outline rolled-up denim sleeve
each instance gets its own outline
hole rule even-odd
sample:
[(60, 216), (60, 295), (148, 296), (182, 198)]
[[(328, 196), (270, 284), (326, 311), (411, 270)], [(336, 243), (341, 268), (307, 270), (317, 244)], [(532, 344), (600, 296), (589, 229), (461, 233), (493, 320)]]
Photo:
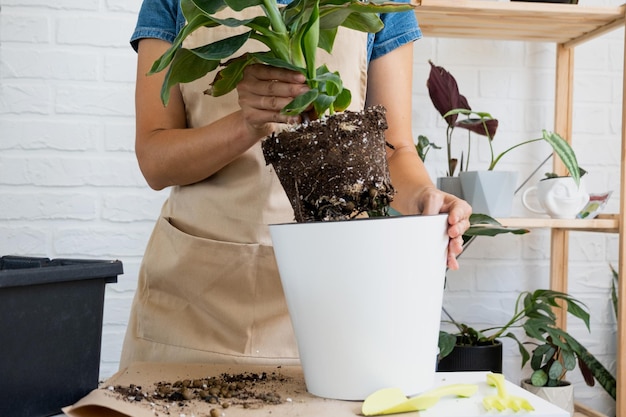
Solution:
[[(381, 14), (380, 17), (384, 24), (384, 28), (373, 36), (373, 46), (369, 50), (370, 55), (369, 60), (373, 60), (386, 54), (401, 46), (421, 38), (422, 34), (417, 21), (414, 11), (410, 10), (405, 12), (391, 13)], [(409, 0), (399, 0), (405, 2)]]
[(139, 40), (146, 38), (154, 38), (163, 40), (172, 43), (184, 23), (184, 18), (182, 14), (178, 0), (144, 0), (141, 7), (135, 29), (130, 40), (130, 44), (136, 52)]

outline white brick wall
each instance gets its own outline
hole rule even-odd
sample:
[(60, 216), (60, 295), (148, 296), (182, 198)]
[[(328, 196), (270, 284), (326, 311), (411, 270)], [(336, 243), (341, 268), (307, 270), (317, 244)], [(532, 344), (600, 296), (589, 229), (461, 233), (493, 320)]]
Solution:
[[(425, 84), (430, 68), (428, 59), (446, 68), (456, 77), (460, 88), (474, 110), (489, 112), (501, 122), (494, 143), (496, 153), (522, 140), (538, 137), (542, 128), (552, 129), (554, 117), (555, 46), (543, 43), (502, 42), (453, 39), (425, 39), (415, 44), (414, 129), (416, 135), (424, 134), (441, 146), (445, 146), (445, 125), (431, 104)], [(461, 271), (450, 272), (444, 303), (453, 317), (481, 327), (504, 324), (511, 317), (518, 291), (549, 287), (549, 231), (535, 230), (524, 236), (509, 235), (476, 240), (461, 257)], [(607, 211), (615, 212), (619, 209), (616, 178), (619, 174), (623, 53), (624, 30), (618, 30), (577, 48), (575, 54), (576, 64), (574, 98), (574, 146), (582, 166), (589, 171), (586, 180), (590, 192), (615, 191)], [(570, 239), (569, 292), (585, 302), (591, 310), (591, 333), (571, 317), (569, 323), (573, 334), (611, 370), (615, 371), (616, 337), (615, 320), (610, 303), (609, 290), (611, 279), (609, 263), (617, 263), (617, 241), (615, 235), (573, 232)], [(533, 144), (516, 150), (504, 157), (498, 169), (520, 170), (520, 184), (550, 152), (546, 144)], [(610, 415), (614, 415), (614, 401), (598, 386), (590, 388), (585, 385), (579, 372), (575, 370), (567, 375), (576, 384), (576, 399)], [(504, 372), (510, 380), (519, 380), (530, 373), (528, 366), (522, 370), (520, 357), (514, 341), (505, 340)], [(433, 151), (428, 154), (427, 165), (433, 178), (445, 173), (445, 150)], [(479, 151), (474, 150), (472, 158), (474, 169), (487, 166), (489, 155), (487, 143), (479, 140)], [(513, 215), (530, 216), (521, 204), (521, 191), (514, 201)], [(551, 169), (547, 163), (529, 182), (529, 187)], [(622, 1), (604, 2), (590, 0), (579, 4), (592, 5), (619, 5)]]
[[(123, 260), (125, 272), (117, 284), (108, 286), (105, 307), (101, 377), (110, 376), (116, 369), (140, 260), (153, 223), (167, 191), (153, 192), (145, 184), (133, 156), (135, 55), (128, 44), (141, 0), (3, 0), (0, 16), (0, 195), (0, 254)], [(553, 44), (449, 39), (423, 39), (415, 45), (414, 94), (414, 131), (444, 145), (444, 125), (430, 103), (425, 86), (430, 59), (452, 72), (474, 109), (488, 111), (501, 121), (494, 144), (496, 151), (553, 126), (554, 50)], [(508, 318), (518, 291), (548, 286), (549, 232), (537, 230), (526, 236), (504, 236), (478, 239), (461, 258), (462, 270), (450, 273), (445, 302), (451, 313), (472, 323), (499, 324)], [(623, 30), (619, 30), (576, 49), (574, 129), (575, 147), (582, 165), (591, 172), (586, 179), (591, 191), (617, 190), (615, 180), (619, 172)], [(615, 365), (615, 325), (608, 298), (609, 262), (617, 262), (617, 237), (594, 233), (571, 233), (570, 292), (588, 303), (592, 313), (592, 333), (572, 321), (573, 332), (612, 370)], [(518, 169), (524, 179), (550, 151), (544, 144), (534, 144), (513, 152), (501, 162), (500, 169)], [(570, 374), (579, 400), (610, 414), (614, 403), (600, 388), (586, 388), (577, 371)], [(506, 343), (505, 374), (514, 381), (529, 371), (519, 369), (520, 361), (514, 345)], [(434, 178), (444, 171), (444, 151), (432, 151), (426, 164)], [(476, 167), (487, 162), (485, 142), (474, 153)], [(619, 5), (621, 0), (580, 0), (584, 5)], [(514, 215), (528, 215), (516, 197)], [(615, 193), (608, 209), (618, 210)]]
[(109, 376), (117, 370), (123, 336), (136, 283), (137, 270), (152, 226), (167, 192), (154, 192), (147, 187), (138, 169), (134, 153), (134, 88), (136, 56), (128, 44), (141, 0), (63, 0), (55, 2), (39, 1), (3, 0), (0, 16), (0, 195), (0, 254), (122, 260), (125, 272), (116, 284), (108, 285), (105, 306), (101, 376)]

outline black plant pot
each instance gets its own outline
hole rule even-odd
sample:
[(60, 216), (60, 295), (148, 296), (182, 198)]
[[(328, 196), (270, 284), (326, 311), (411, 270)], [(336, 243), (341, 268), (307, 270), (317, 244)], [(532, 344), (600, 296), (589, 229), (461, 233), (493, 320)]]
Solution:
[(494, 344), (490, 343), (473, 346), (465, 345), (459, 345), (455, 346), (451, 353), (439, 361), (437, 371), (449, 371), (453, 372), (462, 371), (490, 371), (496, 373), (502, 373), (502, 343), (496, 339)]
[(61, 412), (61, 408), (74, 403), (98, 386), (100, 360), (105, 284), (117, 282), (117, 276), (123, 272), (122, 262), (116, 261), (54, 259), (16, 256), (1, 256), (0, 261), (0, 364), (0, 416), (27, 417), (56, 415)]

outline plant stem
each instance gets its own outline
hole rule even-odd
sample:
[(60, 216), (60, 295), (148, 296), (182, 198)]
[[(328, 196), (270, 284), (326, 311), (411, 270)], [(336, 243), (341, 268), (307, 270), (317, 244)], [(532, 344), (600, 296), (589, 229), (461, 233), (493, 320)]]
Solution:
[(286, 35), (289, 33), (281, 16), (276, 0), (263, 0), (263, 7), (267, 16), (270, 20), (271, 26), (276, 33)]
[(521, 319), (525, 317), (527, 307), (521, 310), (519, 309), (520, 303), (522, 297), (529, 293), (527, 292), (521, 292), (518, 296), (515, 305), (515, 313), (511, 319), (503, 326), (501, 326), (500, 330), (488, 338), (494, 340), (501, 336), (506, 331), (512, 327), (520, 327), (518, 326), (514, 326), (516, 322), (520, 321)]
[(448, 171), (448, 176), (453, 176), (454, 174), (454, 168), (452, 165), (451, 144), (451, 138), (454, 128), (452, 125), (448, 125), (446, 132), (447, 140), (447, 149)]
[[(488, 170), (493, 170), (495, 166), (502, 157), (510, 151), (516, 148), (526, 144), (538, 141), (543, 140), (543, 138), (535, 138), (537, 139), (533, 139), (523, 142), (519, 143), (499, 154), (497, 158), (493, 159), (493, 148), (492, 151), (492, 161), (489, 167), (488, 166)], [(490, 148), (491, 146), (491, 140), (490, 142)]]

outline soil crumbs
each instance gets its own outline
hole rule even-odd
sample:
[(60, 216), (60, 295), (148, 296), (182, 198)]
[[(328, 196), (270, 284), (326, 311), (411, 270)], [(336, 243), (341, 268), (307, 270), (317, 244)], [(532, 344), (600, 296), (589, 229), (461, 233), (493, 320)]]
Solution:
[[(198, 417), (210, 417), (227, 416), (225, 410), (231, 407), (241, 407), (245, 409), (257, 409), (269, 404), (273, 405), (290, 402), (290, 398), (282, 398), (275, 388), (291, 378), (276, 372), (269, 373), (256, 373), (224, 374), (204, 378), (180, 380), (173, 382), (158, 382), (149, 388), (131, 384), (129, 386), (113, 385), (103, 388), (114, 393), (119, 398), (125, 401), (148, 407), (153, 410), (155, 416)], [(210, 411), (197, 413), (194, 408), (200, 403), (208, 403)]]

